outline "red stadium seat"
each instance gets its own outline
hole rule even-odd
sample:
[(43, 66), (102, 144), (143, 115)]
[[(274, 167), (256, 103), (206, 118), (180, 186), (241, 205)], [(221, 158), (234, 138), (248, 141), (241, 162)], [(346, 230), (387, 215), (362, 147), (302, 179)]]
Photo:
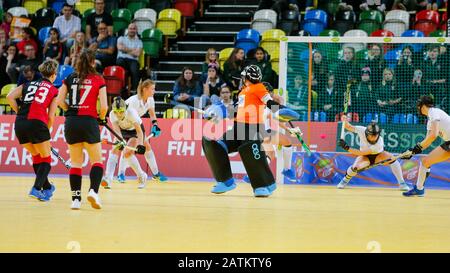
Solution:
[(393, 37), (395, 36), (394, 33), (388, 30), (386, 30), (380, 29), (375, 31), (370, 34), (371, 37)]
[(195, 15), (195, 13), (197, 1), (191, 0), (175, 0), (174, 7), (175, 9), (179, 10), (184, 17), (194, 17)]
[(416, 14), (416, 22), (423, 21), (430, 21), (436, 25), (440, 25), (440, 17), (438, 12), (433, 10), (422, 10)]
[(422, 31), (425, 35), (426, 36), (428, 37), (430, 33), (435, 31), (436, 30), (438, 25), (437, 25), (430, 21), (419, 21), (415, 23), (414, 28), (416, 30)]
[(105, 79), (108, 97), (115, 96), (120, 95), (122, 90), (125, 86), (126, 78), (126, 73), (125, 69), (120, 66), (109, 66), (104, 69), (103, 74), (104, 79)]
[(445, 30), (446, 32), (447, 28), (447, 18), (448, 20), (447, 12), (444, 12), (442, 16), (442, 18), (441, 22), (442, 22), (439, 28), (441, 30)]

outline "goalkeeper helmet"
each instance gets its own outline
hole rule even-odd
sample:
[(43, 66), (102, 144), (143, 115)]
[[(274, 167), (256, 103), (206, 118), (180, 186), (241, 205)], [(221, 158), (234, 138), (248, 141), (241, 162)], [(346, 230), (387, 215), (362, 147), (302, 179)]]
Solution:
[(417, 109), (419, 113), (419, 114), (423, 115), (421, 109), (424, 105), (430, 108), (430, 107), (434, 107), (434, 100), (432, 96), (428, 95), (424, 95), (420, 97), (417, 102)]
[(258, 83), (260, 82), (262, 78), (262, 74), (261, 70), (258, 66), (254, 65), (248, 65), (250, 66), (245, 67), (241, 74), (241, 76), (243, 76), (245, 80), (248, 80), (252, 83)]
[(122, 113), (126, 111), (127, 107), (127, 106), (124, 100), (119, 96), (118, 96), (113, 99), (112, 107), (112, 111), (118, 113)]
[[(379, 126), (376, 122), (372, 122), (366, 127), (365, 134), (366, 138), (369, 143), (373, 145), (374, 144), (376, 144), (379, 138), (381, 131), (380, 127)], [(375, 140), (369, 140), (368, 136), (377, 136)]]

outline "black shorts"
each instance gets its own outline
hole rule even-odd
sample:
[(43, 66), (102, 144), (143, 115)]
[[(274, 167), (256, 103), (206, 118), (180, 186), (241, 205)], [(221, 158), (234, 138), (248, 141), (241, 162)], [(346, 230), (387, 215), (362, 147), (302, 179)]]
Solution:
[[(137, 131), (135, 130), (121, 130), (121, 133), (123, 138), (127, 143), (129, 139), (133, 138), (137, 138)], [(141, 128), (143, 132), (145, 138), (145, 130), (143, 124), (141, 124)]]
[(379, 154), (373, 154), (365, 156), (369, 159), (370, 165), (374, 165), (376, 161), (376, 159)]
[(26, 117), (18, 116), (17, 115), (15, 123), (15, 134), (18, 139), (20, 144), (30, 143), (35, 144), (41, 143), (50, 140), (50, 133), (48, 128), (46, 124), (40, 120), (34, 119), (28, 120)]
[(263, 141), (265, 135), (267, 135), (264, 124), (253, 124), (239, 123), (235, 122), (233, 128), (225, 132), (221, 139), (226, 145), (228, 149), (228, 153), (232, 153), (237, 151), (240, 146), (248, 142), (257, 140), (261, 142)]
[(450, 152), (450, 141), (448, 141), (444, 142), (444, 143), (440, 145), (441, 148), (448, 152)]
[(100, 141), (100, 132), (98, 122), (95, 118), (88, 116), (66, 116), (65, 123), (65, 130), (64, 130), (66, 141), (70, 145), (78, 143), (86, 142), (90, 144), (99, 143)]

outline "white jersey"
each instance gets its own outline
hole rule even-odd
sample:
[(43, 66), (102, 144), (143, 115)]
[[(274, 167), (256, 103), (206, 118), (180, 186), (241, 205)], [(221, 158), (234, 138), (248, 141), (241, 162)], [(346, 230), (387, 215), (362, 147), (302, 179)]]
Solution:
[(126, 104), (130, 107), (136, 110), (139, 116), (141, 117), (146, 114), (149, 109), (155, 109), (155, 102), (153, 97), (149, 97), (145, 103), (144, 102), (143, 100), (139, 99), (138, 95), (133, 95), (126, 100)]
[(370, 150), (372, 154), (378, 154), (384, 151), (384, 141), (382, 136), (380, 135), (377, 142), (374, 144), (370, 144), (367, 140), (365, 133), (366, 127), (362, 126), (353, 126), (355, 127), (355, 131), (359, 137), (360, 141), (360, 150)]
[(122, 118), (123, 119), (119, 119), (116, 114), (112, 111), (110, 112), (109, 117), (112, 123), (117, 123), (121, 130), (125, 130), (129, 131), (131, 130), (135, 130), (135, 126), (134, 125), (135, 123), (142, 124), (142, 120), (135, 109), (131, 108), (127, 108)]
[(428, 112), (427, 130), (431, 130), (431, 122), (436, 121), (438, 125), (439, 135), (444, 141), (449, 141), (450, 139), (450, 116), (442, 110), (438, 108), (430, 108)]

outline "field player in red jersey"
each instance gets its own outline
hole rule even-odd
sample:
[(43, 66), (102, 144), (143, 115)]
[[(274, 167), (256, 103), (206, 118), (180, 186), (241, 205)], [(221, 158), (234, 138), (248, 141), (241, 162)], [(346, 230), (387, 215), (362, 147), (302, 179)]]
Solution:
[[(81, 206), (82, 165), (83, 161), (83, 150), (86, 149), (91, 163), (90, 178), (90, 188), (87, 199), (94, 209), (101, 209), (102, 205), (99, 197), (98, 192), (104, 170), (101, 153), (101, 145), (99, 125), (106, 125), (107, 103), (107, 94), (104, 78), (95, 71), (95, 53), (90, 50), (83, 50), (76, 64), (75, 71), (64, 80), (57, 98), (58, 104), (65, 112), (65, 137), (68, 144), (72, 166), (70, 170), (70, 183), (72, 194), (72, 204), (71, 209), (78, 210)], [(100, 113), (97, 113), (97, 102), (98, 98), (100, 102)]]
[[(50, 184), (48, 180), (48, 175), (51, 169), (51, 155), (50, 134), (49, 130), (52, 126), (57, 108), (57, 103), (56, 98), (58, 91), (53, 85), (56, 75), (58, 67), (58, 62), (51, 60), (47, 60), (39, 66), (39, 70), (43, 76), (43, 79), (26, 83), (17, 87), (8, 94), (7, 98), (11, 107), (17, 114), (15, 125), (15, 133), (21, 145), (32, 155), (33, 167), (36, 177), (34, 185), (29, 194), (30, 197), (35, 198), (41, 201), (49, 201), (52, 196), (55, 189), (54, 185)], [(21, 102), (20, 107), (15, 99), (20, 99)]]

